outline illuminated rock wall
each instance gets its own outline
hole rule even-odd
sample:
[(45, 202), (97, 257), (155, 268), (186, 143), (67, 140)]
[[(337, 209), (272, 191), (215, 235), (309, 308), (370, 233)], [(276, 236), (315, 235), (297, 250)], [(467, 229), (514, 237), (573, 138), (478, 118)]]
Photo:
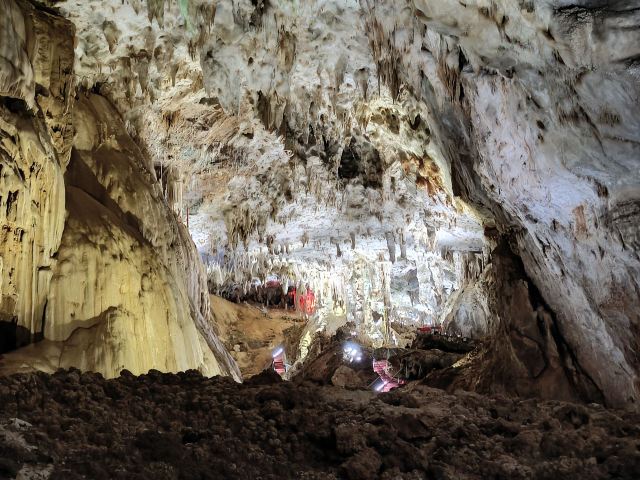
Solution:
[[(0, 368), (4, 373), (31, 368), (50, 370), (73, 366), (115, 377), (124, 368), (140, 374), (152, 368), (164, 371), (199, 370), (208, 375), (224, 374), (239, 377), (237, 367), (216, 336), (211, 315), (205, 272), (189, 234), (167, 205), (149, 162), (128, 134), (123, 121), (108, 101), (98, 95), (79, 93), (73, 105), (73, 27), (68, 21), (23, 2), (5, 2), (12, 19), (1, 23), (0, 37), (13, 41), (3, 43), (3, 48), (13, 48), (3, 57), (14, 66), (1, 69), (6, 75), (2, 87), (1, 162), (3, 240), (0, 246), (0, 316), (6, 330), (4, 351), (35, 341), (38, 342), (2, 357)], [(30, 95), (16, 100), (15, 94)]]

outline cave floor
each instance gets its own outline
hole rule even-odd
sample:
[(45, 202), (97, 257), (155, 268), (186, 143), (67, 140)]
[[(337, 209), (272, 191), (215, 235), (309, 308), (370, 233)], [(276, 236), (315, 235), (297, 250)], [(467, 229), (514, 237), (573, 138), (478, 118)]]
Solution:
[(137, 378), (125, 371), (119, 379), (104, 380), (101, 376), (72, 370), (51, 375), (36, 373), (0, 378), (0, 478), (24, 478), (79, 479), (323, 479), (334, 478), (433, 479), (571, 479), (640, 478), (640, 414), (599, 407), (485, 396), (462, 392), (453, 395), (419, 385), (385, 394), (343, 389), (307, 383), (284, 382), (265, 372), (240, 385), (227, 378), (205, 378), (195, 371), (175, 375), (155, 372)]

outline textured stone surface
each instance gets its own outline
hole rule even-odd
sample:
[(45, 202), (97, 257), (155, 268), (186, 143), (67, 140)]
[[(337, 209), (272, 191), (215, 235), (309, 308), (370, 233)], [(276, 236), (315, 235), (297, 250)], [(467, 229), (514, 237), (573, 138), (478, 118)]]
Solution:
[(450, 302), (451, 311), (446, 315), (443, 325), (446, 331), (452, 334), (479, 339), (493, 333), (493, 325), (496, 319), (488, 304), (487, 297), (488, 292), (495, 291), (495, 287), (493, 275), (494, 269), (491, 263), (482, 273), (480, 277), (470, 282), (457, 292), (456, 296)]
[[(100, 478), (208, 478), (412, 479), (431, 478), (454, 479), (497, 478), (526, 479), (636, 479), (640, 466), (638, 414), (568, 403), (488, 397), (462, 392), (452, 395), (422, 386), (386, 394), (286, 382), (268, 376), (252, 378), (251, 384), (238, 385), (228, 378), (204, 378), (194, 371), (176, 375), (153, 372), (137, 378), (126, 372), (119, 379), (107, 380), (92, 374), (69, 370), (49, 376), (41, 373), (0, 379), (0, 451), (12, 452), (13, 466), (0, 465), (1, 473), (29, 468), (52, 469), (50, 479)], [(19, 429), (25, 444), (36, 448), (30, 453), (2, 434), (17, 428), (2, 426), (15, 417), (21, 420)]]
[[(68, 0), (59, 4), (79, 30), (74, 64), (81, 84), (109, 98), (123, 118), (128, 133), (148, 153), (168, 202), (184, 221), (199, 207), (189, 226), (209, 267), (210, 285), (221, 293), (248, 292), (252, 283), (277, 275), (284, 285), (310, 286), (317, 292), (319, 309), (303, 333), (300, 351), (306, 350), (317, 330), (331, 331), (350, 319), (374, 345), (400, 340), (389, 320), (403, 327), (449, 318), (450, 329), (491, 337), (482, 369), (472, 370), (484, 381), (465, 385), (514, 389), (521, 393), (598, 400), (613, 405), (637, 403), (639, 359), (638, 159), (639, 155), (638, 10), (634, 1), (596, 2), (485, 0), (430, 2), (426, 0), (200, 1), (193, 2)], [(53, 78), (46, 60), (28, 69), (28, 48), (17, 42), (1, 48), (16, 67), (0, 77), (6, 91), (17, 92), (35, 106), (35, 78)], [(138, 200), (117, 202), (127, 214), (155, 219), (140, 232), (157, 247), (165, 230), (155, 232), (156, 216)], [(25, 21), (4, 21), (0, 35), (28, 38)], [(500, 267), (489, 251), (507, 242), (510, 252)], [(41, 295), (29, 322), (38, 323), (44, 306)], [(61, 109), (41, 103), (56, 122)], [(50, 136), (59, 149), (65, 137)]]
[[(387, 315), (414, 325), (439, 320), (451, 293), (466, 283), (468, 270), (484, 264), (481, 216), (453, 198), (446, 164), (431, 155), (430, 132), (420, 117), (426, 115), (410, 96), (396, 103), (384, 88), (379, 90), (374, 61), (362, 22), (360, 7), (356, 1), (271, 2), (263, 7), (248, 1), (224, 1), (216, 2), (215, 15), (206, 10), (207, 2), (196, 2), (185, 11), (174, 4), (165, 4), (164, 30), (130, 2), (108, 1), (111, 13), (95, 14), (90, 9), (97, 2), (63, 2), (63, 11), (78, 26), (77, 72), (112, 100), (153, 159), (186, 194), (174, 204), (186, 222), (186, 207), (191, 206), (190, 229), (208, 265), (211, 290), (230, 299), (245, 299), (253, 283), (276, 275), (286, 285), (309, 286), (316, 292), (321, 320), (309, 329), (330, 329), (351, 319), (379, 345), (383, 340), (386, 289), (394, 305)], [(110, 22), (117, 22), (120, 33), (115, 32)]]
[(107, 100), (94, 94), (79, 93), (73, 105), (73, 26), (65, 19), (27, 2), (7, 2), (13, 22), (3, 22), (0, 36), (16, 39), (4, 59), (15, 63), (13, 78), (3, 79), (0, 133), (2, 139), (0, 163), (2, 240), (0, 250), (2, 352), (36, 341), (34, 345), (4, 356), (0, 362), (2, 372), (37, 368), (52, 371), (61, 366), (75, 366), (113, 377), (124, 367), (141, 374), (153, 368), (171, 372), (195, 368), (208, 375), (225, 374), (240, 377), (236, 366), (215, 333), (204, 271), (193, 242), (164, 199), (151, 166), (127, 132), (124, 122)]
[(361, 2), (367, 12), (370, 38), (387, 84), (403, 83), (428, 105), (431, 116), (428, 121), (442, 155), (450, 162), (457, 191), (468, 199), (492, 210), (500, 232), (510, 236), (516, 252), (522, 256), (527, 273), (555, 314), (553, 323), (577, 360), (612, 404), (635, 402), (638, 397), (638, 294), (639, 260), (626, 219), (618, 226), (613, 218), (630, 219), (638, 188), (638, 98), (637, 65), (639, 18), (633, 2), (586, 2), (570, 5), (565, 2), (414, 2)]
[(74, 27), (62, 18), (36, 9), (28, 2), (6, 0), (1, 3), (3, 12), (0, 28), (2, 67), (0, 71), (0, 206), (0, 320), (3, 330), (3, 350), (30, 342), (35, 335), (42, 336), (44, 311), (53, 269), (64, 226), (65, 206), (64, 172), (69, 159), (73, 131), (70, 111), (73, 101), (73, 50), (71, 42)]
[[(503, 244), (492, 253), (492, 273), (495, 282), (486, 299), (489, 311), (495, 316), (490, 332), (482, 343), (480, 348), (463, 361), (442, 372), (438, 372), (427, 380), (429, 384), (452, 390), (463, 388), (486, 393), (513, 393), (526, 397), (534, 396), (572, 401), (596, 401), (602, 404), (607, 397), (598, 388), (588, 372), (583, 370), (567, 342), (558, 331), (553, 315), (543, 303), (539, 293), (525, 273), (521, 260)], [(420, 335), (415, 343), (420, 347), (442, 348), (432, 342), (420, 342)]]

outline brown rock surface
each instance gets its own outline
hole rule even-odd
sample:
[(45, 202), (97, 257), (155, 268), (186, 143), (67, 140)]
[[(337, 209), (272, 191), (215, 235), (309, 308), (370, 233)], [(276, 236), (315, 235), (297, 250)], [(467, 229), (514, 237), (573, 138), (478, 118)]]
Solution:
[(227, 378), (206, 378), (194, 371), (175, 375), (155, 372), (137, 378), (126, 371), (117, 379), (105, 380), (99, 375), (70, 370), (50, 375), (41, 373), (0, 378), (0, 458), (0, 476), (14, 478), (17, 472), (32, 470), (52, 472), (49, 479), (194, 479), (234, 478), (293, 479), (362, 478), (408, 479), (419, 478), (459, 479), (497, 478), (522, 479), (637, 479), (640, 468), (640, 417), (635, 413), (567, 403), (487, 397), (468, 393), (449, 394), (420, 385), (383, 395), (274, 380), (239, 385)]
[[(212, 313), (217, 330), (227, 349), (238, 364), (244, 378), (258, 374), (265, 368), (270, 367), (273, 350), (291, 339), (291, 329), (302, 328), (304, 322), (296, 312), (277, 309), (263, 310), (248, 304), (235, 304), (213, 295), (211, 297)], [(286, 348), (289, 362), (294, 360), (295, 351), (290, 352), (291, 348)]]
[[(571, 401), (596, 401), (602, 404), (607, 396), (604, 392), (599, 391), (592, 379), (576, 362), (575, 355), (561, 333), (556, 317), (548, 310), (538, 291), (531, 283), (524, 270), (521, 260), (513, 254), (506, 244), (502, 244), (492, 253), (495, 284), (487, 293), (487, 302), (496, 319), (496, 324), (489, 340), (485, 341), (463, 361), (444, 371), (437, 372), (426, 379), (430, 385), (451, 390), (462, 388), (484, 393), (506, 393), (546, 399), (559, 399)], [(424, 342), (423, 347), (433, 343), (428, 336), (420, 336), (416, 341), (417, 346)]]

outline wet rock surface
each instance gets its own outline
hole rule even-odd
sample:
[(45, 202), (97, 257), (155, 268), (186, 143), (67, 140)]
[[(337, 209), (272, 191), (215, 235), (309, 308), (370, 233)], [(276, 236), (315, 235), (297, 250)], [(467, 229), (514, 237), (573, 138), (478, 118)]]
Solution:
[(99, 375), (70, 370), (50, 375), (41, 373), (17, 375), (0, 379), (0, 446), (0, 477), (11, 478), (33, 471), (48, 479), (103, 478), (171, 479), (245, 478), (454, 479), (479, 478), (574, 479), (637, 478), (640, 471), (640, 414), (567, 403), (480, 396), (472, 393), (447, 394), (443, 391), (416, 385), (386, 394), (284, 382), (274, 376), (262, 375), (249, 384), (240, 385), (227, 378), (207, 378), (194, 371), (178, 374), (163, 374), (153, 371), (138, 378), (125, 371), (118, 379), (106, 380)]

